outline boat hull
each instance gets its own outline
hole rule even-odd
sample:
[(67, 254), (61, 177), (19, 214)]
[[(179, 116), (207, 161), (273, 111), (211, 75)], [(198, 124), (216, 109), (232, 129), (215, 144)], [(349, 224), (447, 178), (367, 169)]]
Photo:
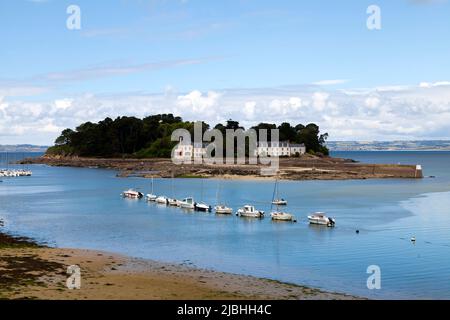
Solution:
[(308, 216), (308, 220), (310, 224), (326, 226), (331, 227), (333, 227), (335, 224), (334, 220), (330, 218), (326, 217), (322, 217)]
[(281, 200), (279, 201), (273, 201), (272, 204), (274, 205), (283, 206), (287, 206), (287, 201)]
[(205, 212), (211, 212), (211, 207), (203, 204), (198, 204), (194, 205), (194, 207), (196, 211)]
[(215, 206), (215, 210), (216, 214), (232, 214), (233, 212), (234, 211), (230, 208), (217, 206), (216, 208)]
[(155, 201), (156, 203), (161, 204), (167, 204), (167, 200), (168, 202), (167, 198), (163, 197), (158, 197)]
[(271, 214), (271, 216), (272, 220), (277, 221), (283, 221), (296, 222), (296, 220), (294, 216), (292, 214), (279, 212), (275, 212)]

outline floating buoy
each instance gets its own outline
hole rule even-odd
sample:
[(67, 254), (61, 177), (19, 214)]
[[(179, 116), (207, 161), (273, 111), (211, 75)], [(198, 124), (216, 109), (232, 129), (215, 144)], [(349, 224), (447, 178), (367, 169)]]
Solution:
[(359, 234), (359, 230), (356, 230), (356, 233)]
[(413, 236), (411, 239), (411, 242), (415, 242), (416, 240), (415, 236), (414, 238)]

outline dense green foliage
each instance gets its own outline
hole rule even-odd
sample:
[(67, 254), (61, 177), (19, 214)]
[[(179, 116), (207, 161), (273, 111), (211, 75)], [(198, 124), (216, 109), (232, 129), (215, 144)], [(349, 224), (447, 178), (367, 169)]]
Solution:
[[(114, 120), (107, 118), (97, 123), (85, 122), (74, 130), (66, 128), (55, 141), (55, 146), (48, 149), (47, 154), (54, 155), (70, 155), (94, 157), (106, 157), (131, 156), (139, 158), (154, 157), (170, 157), (172, 148), (178, 143), (171, 141), (171, 135), (174, 130), (182, 128), (190, 131), (193, 138), (194, 122), (183, 121), (181, 117), (175, 117), (171, 114), (159, 114), (140, 119), (133, 117), (119, 117)], [(275, 124), (262, 123), (252, 128), (257, 129), (279, 129), (279, 141), (287, 140), (293, 143), (305, 143), (308, 152), (328, 154), (328, 150), (325, 146), (325, 141), (328, 136), (327, 134), (320, 135), (319, 128), (315, 123), (304, 126), (300, 124), (294, 127), (288, 123), (284, 123), (277, 127)], [(214, 128), (224, 133), (226, 129), (245, 129), (236, 121), (229, 120), (226, 124), (217, 124)], [(210, 128), (208, 124), (202, 122), (203, 132)]]

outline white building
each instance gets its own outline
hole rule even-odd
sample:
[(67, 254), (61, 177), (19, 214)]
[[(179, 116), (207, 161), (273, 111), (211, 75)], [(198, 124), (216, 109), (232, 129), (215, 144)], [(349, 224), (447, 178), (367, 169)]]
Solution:
[(194, 158), (201, 158), (206, 156), (206, 152), (208, 144), (204, 143), (196, 143), (192, 144), (190, 141), (184, 142), (180, 139), (180, 141), (175, 148), (173, 152), (174, 152), (173, 155), (175, 159), (180, 160), (191, 160)]
[(256, 152), (258, 156), (271, 156), (288, 157), (305, 154), (306, 152), (306, 148), (304, 144), (292, 144), (287, 141), (281, 141), (279, 142), (259, 142), (257, 148)]
[(175, 148), (173, 152), (173, 157), (178, 160), (191, 160), (193, 156), (194, 152), (194, 149), (192, 144), (188, 141), (184, 142), (181, 138), (180, 141)]
[(208, 144), (206, 143), (194, 143), (193, 150), (193, 154), (194, 158), (201, 158), (206, 156), (206, 151)]
[[(292, 144), (287, 141), (282, 141), (280, 142), (259, 142), (255, 151), (255, 156), (268, 156), (291, 157), (298, 155), (302, 155), (306, 153), (306, 148), (304, 144)], [(181, 141), (174, 150), (174, 155), (175, 159), (180, 160), (190, 160), (194, 158), (204, 158), (206, 154), (208, 143), (195, 143), (193, 144), (189, 141), (185, 142)]]

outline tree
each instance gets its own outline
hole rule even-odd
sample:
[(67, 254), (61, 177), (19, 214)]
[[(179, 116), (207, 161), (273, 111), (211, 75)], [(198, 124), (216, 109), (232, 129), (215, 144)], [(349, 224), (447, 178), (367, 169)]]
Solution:
[(71, 140), (75, 132), (71, 129), (64, 129), (61, 134), (55, 141), (55, 145), (66, 145), (71, 143)]
[[(181, 117), (170, 114), (160, 114), (146, 117), (142, 119), (134, 117), (118, 117), (114, 120), (107, 118), (97, 123), (88, 122), (81, 124), (73, 130), (65, 129), (55, 141), (55, 146), (50, 148), (48, 153), (58, 155), (72, 155), (98, 157), (132, 156), (137, 157), (170, 157), (171, 151), (176, 143), (171, 141), (171, 133), (177, 129), (187, 129), (194, 137), (194, 122), (183, 121)], [(278, 128), (280, 132), (280, 140), (286, 140), (297, 143), (304, 143), (308, 151), (328, 154), (328, 150), (325, 145), (328, 137), (327, 133), (321, 134), (318, 126), (314, 124), (303, 125), (299, 124), (293, 127), (287, 122), (283, 122)], [(238, 122), (230, 119), (224, 124), (217, 124), (214, 128), (219, 130), (225, 136), (227, 129), (236, 130), (240, 129), (245, 130)], [(273, 123), (261, 123), (255, 126), (259, 140), (259, 129), (268, 129), (268, 139), (271, 140), (270, 130), (278, 127)], [(210, 127), (208, 123), (201, 121), (203, 135)]]

